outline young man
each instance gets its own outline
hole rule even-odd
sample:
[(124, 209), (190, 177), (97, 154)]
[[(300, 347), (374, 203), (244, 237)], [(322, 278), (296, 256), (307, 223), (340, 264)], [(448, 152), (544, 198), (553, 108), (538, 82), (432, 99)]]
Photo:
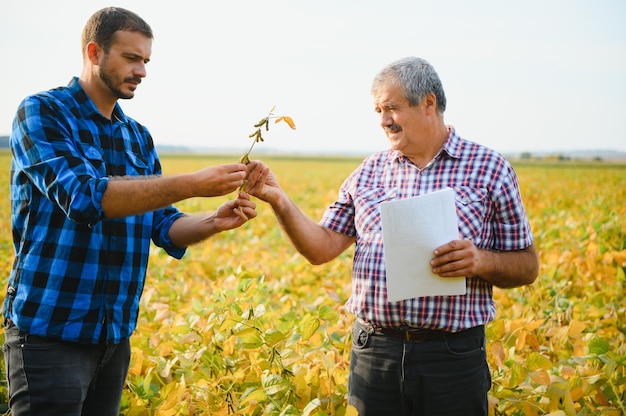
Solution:
[(175, 258), (181, 258), (187, 246), (200, 242), (217, 233), (238, 227), (256, 216), (255, 205), (245, 193), (219, 207), (216, 212), (204, 215), (185, 215), (170, 204), (187, 198), (220, 196), (233, 192), (244, 183), (246, 165), (236, 164), (208, 167), (193, 173), (161, 178), (161, 167), (149, 130), (122, 112), (117, 99), (131, 99), (146, 73), (146, 66), (151, 57), (152, 33), (150, 26), (132, 11), (112, 7), (99, 10), (88, 20), (82, 35), (83, 65), (81, 76), (72, 79), (69, 85), (28, 97), (19, 105), (10, 141), (13, 154), (11, 187), (13, 232), (15, 257), (3, 309), (6, 341), (4, 350), (12, 415), (117, 415), (130, 357), (129, 339), (136, 325), (140, 298), (144, 284), (151, 240)]
[[(375, 109), (392, 148), (369, 156), (342, 184), (337, 200), (327, 208), (319, 225), (307, 217), (281, 189), (275, 177), (263, 163), (257, 161), (248, 179), (248, 192), (271, 205), (282, 227), (296, 248), (314, 265), (331, 261), (356, 241), (352, 278), (352, 292), (346, 306), (356, 317), (353, 333), (349, 386), (349, 403), (356, 407), (360, 416), (382, 415), (488, 415), (487, 395), (491, 382), (486, 359), (484, 325), (496, 316), (491, 287), (513, 287), (532, 283), (538, 274), (538, 260), (513, 169), (501, 155), (485, 147), (461, 138), (443, 119), (446, 101), (440, 79), (432, 66), (422, 58), (408, 58), (390, 64), (375, 77), (372, 88)], [(430, 265), (434, 273), (442, 277), (466, 277), (466, 294), (455, 296), (427, 296), (392, 302), (387, 299), (386, 274), (380, 207), (381, 202), (427, 194), (444, 188), (452, 188), (455, 193), (459, 238), (435, 249)]]

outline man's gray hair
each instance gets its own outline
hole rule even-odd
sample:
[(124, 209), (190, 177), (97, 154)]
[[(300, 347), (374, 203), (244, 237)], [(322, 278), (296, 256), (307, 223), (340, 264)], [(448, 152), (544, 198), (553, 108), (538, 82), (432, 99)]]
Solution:
[(372, 83), (371, 93), (375, 93), (382, 87), (389, 84), (398, 86), (403, 89), (405, 97), (409, 102), (410, 107), (419, 104), (427, 94), (432, 93), (436, 96), (437, 109), (439, 113), (444, 114), (446, 106), (446, 98), (440, 78), (432, 65), (427, 61), (421, 58), (415, 57), (406, 57), (390, 64), (381, 70), (375, 77)]

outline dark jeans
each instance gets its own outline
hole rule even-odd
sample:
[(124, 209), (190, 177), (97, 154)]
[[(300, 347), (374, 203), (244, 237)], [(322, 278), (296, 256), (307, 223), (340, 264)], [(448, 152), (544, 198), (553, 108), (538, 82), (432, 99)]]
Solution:
[(117, 345), (87, 345), (60, 341), (29, 335), (19, 331), (16, 326), (6, 326), (5, 331), (4, 357), (9, 388), (9, 402), (12, 416), (56, 415), (71, 416), (118, 416), (122, 391), (127, 373), (130, 359), (130, 342), (126, 340)]
[(488, 415), (487, 393), (491, 385), (491, 379), (486, 359), (484, 328), (448, 335), (441, 338), (418, 343), (374, 333), (372, 328), (356, 321), (353, 331), (349, 384), (349, 403), (359, 411), (359, 416), (388, 415), (407, 416), (425, 415), (429, 416)]

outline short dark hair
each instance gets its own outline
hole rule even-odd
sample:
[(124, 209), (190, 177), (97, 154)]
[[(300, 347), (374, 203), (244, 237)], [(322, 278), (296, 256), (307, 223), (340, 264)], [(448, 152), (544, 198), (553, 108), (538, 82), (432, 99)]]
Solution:
[(108, 52), (114, 40), (114, 36), (117, 31), (125, 31), (138, 32), (153, 40), (153, 33), (151, 28), (146, 21), (134, 12), (118, 7), (108, 7), (95, 12), (88, 20), (82, 32), (81, 44), (84, 55), (87, 44), (91, 42), (95, 42), (103, 48), (105, 52)]

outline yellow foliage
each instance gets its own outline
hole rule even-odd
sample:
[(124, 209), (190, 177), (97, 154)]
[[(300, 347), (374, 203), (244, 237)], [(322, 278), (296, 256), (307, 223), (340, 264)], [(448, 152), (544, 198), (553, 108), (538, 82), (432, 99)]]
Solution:
[[(347, 386), (353, 317), (343, 307), (350, 294), (353, 247), (327, 265), (311, 266), (295, 251), (281, 231), (269, 207), (257, 200), (259, 216), (239, 229), (225, 232), (189, 249), (182, 261), (171, 259), (155, 247), (150, 256), (150, 263), (136, 332), (131, 339), (132, 354), (121, 412), (125, 416), (289, 414), (302, 413), (307, 405), (311, 415), (357, 416), (356, 409), (347, 405)], [(490, 414), (560, 415), (589, 414), (619, 415), (625, 413), (626, 355), (626, 220), (626, 170), (623, 166), (599, 165), (587, 166), (515, 165), (540, 258), (540, 274), (533, 286), (493, 291), (498, 315), (487, 327), (487, 357), (493, 379), (489, 394)], [(281, 158), (263, 156), (285, 190), (315, 221), (333, 200), (344, 178), (360, 163), (361, 158)], [(161, 155), (165, 174), (175, 174), (223, 163), (232, 163), (237, 157), (212, 157), (201, 155)], [(12, 249), (9, 216), (0, 222), (0, 268), (5, 280), (11, 269)], [(231, 196), (193, 199), (176, 204), (181, 210), (191, 212), (212, 211)], [(8, 189), (9, 155), (0, 153), (0, 186)], [(0, 402), (6, 398), (6, 387), (0, 386)], [(10, 209), (6, 197), (2, 202), (5, 214)]]

